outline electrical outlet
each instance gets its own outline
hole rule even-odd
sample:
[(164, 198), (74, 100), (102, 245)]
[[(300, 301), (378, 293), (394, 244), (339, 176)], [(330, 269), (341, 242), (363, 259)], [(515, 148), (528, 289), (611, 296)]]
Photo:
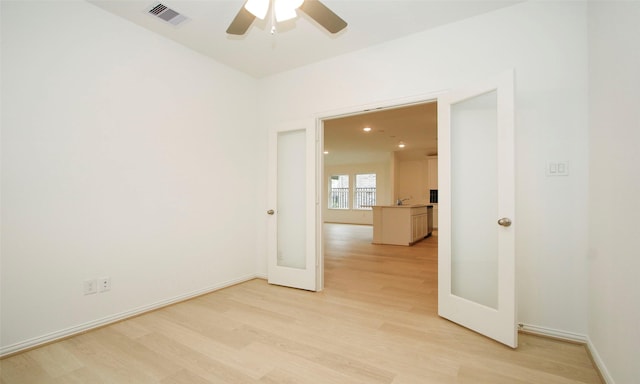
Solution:
[(111, 281), (110, 277), (104, 277), (99, 279), (98, 280), (98, 288), (99, 292), (105, 292), (110, 290), (111, 288)]
[(83, 289), (84, 295), (88, 295), (97, 293), (97, 280), (95, 279), (88, 279), (83, 282)]

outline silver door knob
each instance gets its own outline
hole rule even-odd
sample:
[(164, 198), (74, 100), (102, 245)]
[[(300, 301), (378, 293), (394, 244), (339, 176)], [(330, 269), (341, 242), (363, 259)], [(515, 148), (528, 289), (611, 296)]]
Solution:
[(274, 215), (275, 211), (272, 209), (271, 209), (267, 211), (267, 214), (272, 215)]
[(500, 218), (497, 223), (502, 226), (507, 227), (509, 227), (512, 223), (512, 221), (508, 218)]

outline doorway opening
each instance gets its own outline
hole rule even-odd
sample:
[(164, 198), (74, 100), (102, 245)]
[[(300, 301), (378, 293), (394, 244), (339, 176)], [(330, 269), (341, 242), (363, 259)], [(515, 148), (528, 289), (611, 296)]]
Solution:
[[(437, 104), (435, 100), (429, 100), (328, 117), (321, 120), (321, 131), (323, 156), (319, 182), (322, 213), (321, 231), (324, 246), (330, 248), (322, 251), (322, 258), (325, 268), (334, 268), (340, 264), (335, 255), (343, 252), (402, 253), (408, 256), (412, 252), (403, 252), (399, 248), (391, 249), (386, 245), (373, 244), (373, 206), (393, 206), (399, 202), (405, 205), (433, 205), (432, 234), (437, 234), (437, 183)], [(431, 254), (437, 259), (437, 236), (433, 236), (430, 241)], [(371, 180), (371, 175), (376, 182), (372, 185), (358, 182), (366, 176)], [(337, 276), (334, 270), (331, 276)]]

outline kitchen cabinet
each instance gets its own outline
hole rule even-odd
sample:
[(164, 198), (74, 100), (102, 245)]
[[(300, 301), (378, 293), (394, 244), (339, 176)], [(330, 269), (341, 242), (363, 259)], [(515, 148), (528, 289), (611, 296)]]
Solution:
[(373, 206), (373, 244), (411, 245), (429, 236), (433, 229), (433, 206), (429, 205), (396, 205), (392, 206)]

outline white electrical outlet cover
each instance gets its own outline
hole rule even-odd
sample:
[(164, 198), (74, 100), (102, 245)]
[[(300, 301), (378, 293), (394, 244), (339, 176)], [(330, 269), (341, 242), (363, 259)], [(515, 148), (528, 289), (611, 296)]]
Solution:
[(83, 283), (83, 291), (84, 295), (88, 295), (97, 293), (98, 291), (97, 283), (98, 283), (96, 279), (88, 279), (90, 280), (85, 280)]
[(110, 277), (104, 277), (99, 279), (98, 280), (98, 288), (99, 292), (105, 292), (110, 290), (111, 288), (111, 281)]

